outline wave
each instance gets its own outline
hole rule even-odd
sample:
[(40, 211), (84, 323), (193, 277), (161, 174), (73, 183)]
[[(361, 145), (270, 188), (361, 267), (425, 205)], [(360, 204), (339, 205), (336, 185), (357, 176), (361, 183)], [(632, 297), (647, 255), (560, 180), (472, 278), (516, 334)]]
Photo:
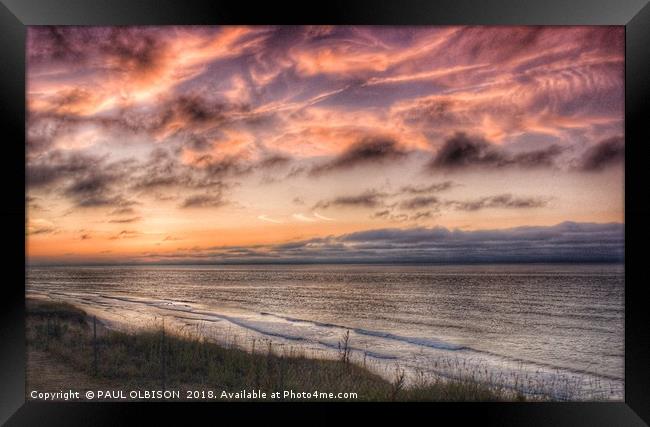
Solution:
[(453, 351), (469, 349), (468, 347), (446, 342), (440, 340), (428, 338), (403, 336), (391, 333), (347, 326), (329, 323), (325, 323), (316, 321), (277, 315), (266, 312), (259, 313), (265, 316), (271, 316), (295, 323), (306, 323), (329, 328), (336, 328), (344, 330), (349, 330), (361, 335), (371, 336), (391, 340), (399, 341), (411, 344), (428, 347), (441, 350), (448, 350)]
[[(511, 362), (523, 363), (528, 365), (571, 372), (578, 374), (590, 374), (613, 380), (622, 380), (619, 377), (548, 363), (505, 355), (494, 352), (448, 342), (435, 338), (406, 336), (388, 332), (349, 326), (346, 325), (280, 315), (268, 312), (259, 312), (258, 315), (284, 320), (289, 323), (308, 324), (327, 329), (349, 330), (357, 334), (402, 343), (444, 351), (482, 354)], [(287, 331), (281, 331), (271, 329), (257, 320), (198, 309), (186, 303), (168, 300), (158, 300), (101, 294), (97, 293), (92, 295), (100, 298), (120, 301), (132, 304), (140, 304), (174, 313), (174, 317), (180, 320), (204, 321), (213, 322), (226, 321), (247, 330), (252, 331), (264, 336), (279, 338), (291, 341), (309, 343), (336, 350), (338, 349), (338, 342), (329, 342), (316, 338), (293, 334)], [(67, 294), (62, 292), (50, 292), (50, 295), (76, 299), (84, 302), (105, 306), (102, 301), (91, 298), (86, 295)], [(350, 346), (350, 350), (378, 359), (399, 359), (399, 357)]]

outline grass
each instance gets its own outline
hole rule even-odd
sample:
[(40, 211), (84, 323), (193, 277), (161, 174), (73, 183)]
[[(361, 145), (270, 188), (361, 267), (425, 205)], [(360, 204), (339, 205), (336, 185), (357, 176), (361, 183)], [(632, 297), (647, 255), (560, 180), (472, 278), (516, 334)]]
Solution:
[[(339, 360), (327, 360), (310, 358), (294, 350), (277, 350), (271, 341), (260, 344), (250, 352), (231, 346), (223, 346), (207, 340), (199, 334), (172, 335), (161, 327), (128, 333), (108, 329), (99, 324), (95, 340), (92, 319), (81, 310), (65, 303), (35, 300), (28, 300), (26, 330), (28, 351), (43, 354), (60, 369), (70, 369), (87, 378), (86, 388), (109, 384), (119, 384), (121, 389), (180, 390), (183, 399), (183, 390), (212, 390), (219, 394), (223, 391), (262, 390), (270, 396), (272, 391), (287, 390), (299, 392), (356, 393), (358, 401), (485, 401), (521, 400), (524, 396), (501, 389), (490, 388), (478, 382), (467, 380), (422, 379), (406, 386), (405, 372), (396, 367), (394, 381), (389, 381), (350, 361), (349, 352), (349, 333), (343, 336), (339, 345)], [(56, 391), (75, 384), (43, 384), (43, 375), (30, 379), (28, 374), (28, 391), (31, 381)]]

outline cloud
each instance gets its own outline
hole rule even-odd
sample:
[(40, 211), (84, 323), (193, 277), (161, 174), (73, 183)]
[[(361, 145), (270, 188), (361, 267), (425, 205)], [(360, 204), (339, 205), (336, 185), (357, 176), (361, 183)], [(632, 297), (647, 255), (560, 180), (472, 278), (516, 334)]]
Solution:
[(302, 240), (273, 245), (258, 245), (249, 247), (229, 246), (201, 248), (170, 254), (147, 253), (142, 256), (167, 262), (214, 262), (237, 263), (257, 262), (290, 263), (302, 262), (323, 263), (334, 262), (341, 263), (378, 262), (456, 263), (527, 262), (621, 262), (624, 258), (624, 225), (619, 223), (586, 223), (564, 222), (553, 226), (529, 226), (504, 229), (468, 231), (438, 227), (395, 228), (375, 229), (334, 236)]
[(276, 219), (270, 218), (266, 215), (259, 215), (257, 218), (263, 221), (279, 224), (283, 223), (284, 222)]
[(30, 60), (38, 63), (51, 64), (60, 61), (75, 63), (85, 63), (91, 60), (95, 55), (103, 55), (108, 63), (112, 62), (114, 67), (131, 70), (135, 72), (144, 72), (156, 67), (163, 50), (163, 42), (159, 37), (155, 37), (157, 31), (153, 29), (130, 27), (107, 27), (94, 29), (81, 27), (51, 26), (44, 26), (31, 28), (28, 35), (29, 53)]
[(426, 219), (431, 218), (433, 217), (433, 213), (430, 211), (421, 211), (423, 212), (418, 212), (414, 214), (410, 217), (411, 220), (416, 221), (417, 221), (421, 219)]
[(110, 223), (131, 223), (139, 221), (143, 218), (139, 216), (136, 217), (134, 217), (119, 219), (114, 219), (107, 221)]
[(563, 151), (559, 146), (553, 145), (537, 150), (514, 154), (508, 153), (502, 148), (479, 137), (473, 137), (458, 131), (455, 135), (445, 141), (430, 163), (430, 167), (444, 169), (460, 169), (474, 167), (484, 167), (499, 168), (515, 166), (528, 168), (553, 166), (553, 162)]
[(414, 186), (410, 185), (401, 187), (399, 192), (403, 194), (418, 194), (436, 193), (444, 191), (453, 188), (456, 184), (451, 181), (444, 181), (444, 182), (429, 184), (431, 185), (418, 186)]
[(131, 207), (121, 207), (111, 211), (109, 214), (112, 215), (127, 215), (134, 214), (135, 210)]
[(115, 106), (124, 107), (159, 98), (163, 94), (172, 92), (175, 86), (199, 76), (211, 61), (236, 55), (245, 49), (246, 43), (236, 43), (255, 31), (251, 28), (235, 27), (149, 27), (145, 26), (131, 27), (33, 27), (28, 30), (27, 39), (30, 78), (37, 75), (44, 80), (33, 96), (43, 103), (47, 103), (47, 97), (58, 90), (62, 85), (57, 78), (50, 80), (49, 76), (71, 75), (78, 86), (88, 87), (104, 102), (93, 102), (85, 113), (110, 110)]
[(77, 153), (67, 153), (60, 151), (52, 151), (28, 163), (26, 177), (27, 185), (32, 188), (37, 188), (46, 186), (65, 179), (72, 176), (77, 176), (91, 171), (99, 165), (103, 160), (101, 157)]
[(184, 199), (181, 205), (182, 208), (214, 208), (223, 206), (228, 203), (223, 199), (222, 194), (200, 194), (196, 195), (190, 196)]
[(80, 207), (113, 206), (121, 206), (128, 202), (121, 196), (114, 194), (111, 187), (120, 177), (108, 174), (94, 172), (73, 181), (63, 190), (65, 195), (76, 201), (76, 205)]
[(32, 235), (47, 234), (51, 234), (57, 232), (58, 229), (54, 227), (46, 226), (33, 226), (27, 228), (27, 234)]
[(170, 123), (181, 122), (185, 126), (190, 126), (208, 123), (215, 125), (223, 122), (233, 113), (240, 113), (248, 111), (249, 107), (239, 104), (209, 101), (204, 97), (197, 95), (184, 94), (177, 97), (169, 99), (167, 103), (163, 107), (160, 117), (163, 119), (160, 125), (166, 125)]
[[(447, 135), (457, 129), (484, 134), (498, 143), (512, 136), (539, 131), (548, 135), (567, 134), (577, 127), (591, 131), (606, 118), (615, 118), (622, 95), (624, 48), (624, 31), (613, 27), (530, 28), (436, 27), (427, 28), (299, 27), (44, 27), (29, 28), (27, 38), (30, 118), (42, 112), (57, 113), (64, 130), (84, 122), (134, 132), (144, 132), (155, 139), (183, 138), (186, 145), (200, 151), (213, 144), (224, 125), (263, 133), (264, 140), (280, 141), (296, 156), (315, 145), (314, 134), (323, 133), (326, 141), (339, 134), (347, 136), (328, 145), (323, 154), (329, 155), (369, 131), (390, 135), (398, 128), (401, 144), (419, 144), (433, 134)], [(48, 119), (39, 126), (30, 119), (28, 147), (46, 147), (54, 135)], [(372, 100), (372, 109), (364, 109), (366, 97)], [(298, 143), (285, 143), (294, 134)]]
[(224, 181), (226, 178), (247, 173), (251, 169), (242, 163), (242, 159), (236, 156), (227, 156), (220, 158), (216, 158), (209, 154), (205, 154), (191, 160), (189, 164), (183, 162), (169, 150), (155, 149), (151, 153), (148, 159), (132, 175), (133, 187), (137, 190), (145, 190), (174, 188), (197, 189), (211, 188), (221, 190), (227, 186)]
[[(541, 196), (529, 197), (521, 197), (506, 193), (469, 200), (444, 199), (427, 193), (435, 193), (451, 187), (451, 183), (447, 182), (419, 187), (404, 187), (393, 193), (380, 192), (374, 189), (370, 189), (360, 194), (336, 197), (332, 199), (319, 201), (314, 205), (313, 209), (326, 209), (331, 207), (386, 208), (373, 214), (372, 218), (386, 218), (406, 220), (410, 217), (403, 213), (394, 213), (392, 209), (397, 208), (408, 211), (419, 210), (426, 208), (435, 211), (447, 208), (463, 211), (475, 211), (490, 208), (522, 209), (527, 208), (538, 208), (546, 206), (550, 198)], [(415, 194), (417, 195), (388, 204), (387, 202), (405, 194)]]
[[(515, 173), (533, 168), (552, 169), (538, 174), (539, 179), (547, 178), (549, 191), (565, 194), (573, 189), (558, 186), (569, 181), (561, 167), (568, 164), (575, 171), (599, 171), (622, 160), (622, 142), (594, 142), (623, 132), (624, 27), (366, 27), (362, 26), (306, 27), (237, 26), (119, 27), (34, 27), (27, 29), (27, 192), (39, 196), (38, 205), (47, 205), (50, 220), (61, 212), (72, 213), (65, 223), (93, 216), (125, 222), (146, 212), (157, 217), (162, 211), (149, 206), (205, 207), (222, 205), (234, 197), (255, 198), (262, 204), (290, 190), (296, 212), (320, 222), (338, 216), (335, 208), (354, 208), (387, 221), (424, 221), (442, 211), (492, 209), (522, 209), (542, 207), (549, 199), (525, 196), (528, 175)], [(486, 175), (463, 195), (451, 181), (435, 183), (409, 166), (429, 161), (427, 171), (439, 172), (508, 168), (512, 187), (493, 193), (496, 177)], [(559, 203), (535, 214), (537, 218), (582, 217), (575, 203)], [(364, 167), (370, 180), (359, 190), (331, 193)], [(286, 184), (259, 188), (259, 181)], [(593, 203), (594, 191), (583, 192)], [(612, 219), (621, 211), (608, 209)], [(258, 212), (273, 212), (260, 204)], [(599, 186), (598, 179), (584, 188)], [(242, 192), (229, 191), (240, 184)], [(594, 146), (581, 155), (582, 147)]]
[(313, 212), (313, 215), (318, 218), (327, 221), (335, 221), (335, 219), (333, 218), (328, 217), (320, 214), (316, 212)]
[(326, 209), (332, 206), (345, 207), (352, 207), (375, 208), (383, 204), (383, 200), (387, 195), (386, 193), (382, 193), (375, 190), (368, 190), (361, 194), (349, 196), (342, 196), (326, 201), (320, 201), (314, 205), (314, 209), (318, 209), (321, 208)]
[(138, 190), (146, 190), (148, 191), (160, 188), (181, 187), (192, 187), (193, 179), (187, 168), (182, 165), (175, 159), (166, 153), (162, 153), (158, 151), (153, 153), (149, 161), (140, 167), (140, 171), (134, 174), (132, 187)]
[(117, 234), (110, 237), (111, 240), (134, 238), (139, 236), (143, 234), (138, 231), (130, 230), (122, 230)]
[(599, 171), (613, 165), (620, 164), (624, 161), (625, 153), (625, 144), (623, 136), (619, 136), (606, 139), (597, 143), (597, 144), (587, 150), (582, 157), (579, 163), (579, 169), (585, 171), (593, 172), (594, 171)]
[(385, 210), (374, 212), (371, 217), (374, 218), (386, 218), (390, 216), (391, 212), (390, 210), (386, 209)]
[[(481, 134), (498, 143), (505, 143), (522, 135), (536, 133), (559, 139), (568, 144), (575, 143), (576, 133), (587, 136), (603, 134), (596, 129), (605, 127), (609, 132), (623, 127), (624, 35), (618, 28), (572, 27), (558, 32), (556, 28), (530, 28), (518, 27), (498, 28), (462, 27), (447, 37), (431, 57), (421, 60), (419, 65), (436, 64), (432, 69), (447, 70), (475, 65), (475, 69), (431, 80), (440, 85), (440, 89), (419, 97), (398, 102), (394, 110), (404, 123), (438, 138), (460, 129), (470, 134)], [(401, 70), (422, 70), (416, 63)], [(608, 124), (601, 122), (607, 116)]]
[(130, 173), (133, 162), (129, 160), (116, 161), (108, 163), (106, 156), (96, 156), (75, 152), (69, 153), (56, 150), (38, 157), (27, 164), (27, 188), (36, 189), (46, 188), (52, 190), (53, 185), (59, 186), (56, 190), (73, 202), (76, 207), (99, 207), (104, 206), (125, 207), (136, 203), (127, 199), (121, 192), (120, 185)]
[[(30, 189), (47, 189), (66, 198), (79, 208), (91, 208), (112, 207), (111, 215), (134, 214), (132, 207), (136, 202), (129, 197), (139, 197), (139, 193), (152, 194), (151, 190), (159, 189), (164, 190), (179, 188), (191, 190), (209, 190), (220, 194), (229, 186), (224, 182), (225, 178), (247, 172), (249, 167), (241, 164), (241, 159), (234, 157), (225, 157), (219, 160), (206, 155), (191, 165), (184, 164), (168, 150), (154, 149), (144, 160), (126, 159), (110, 162), (107, 156), (92, 155), (81, 152), (68, 152), (57, 150), (38, 156), (27, 164), (27, 184)], [(183, 207), (216, 206), (223, 204), (219, 197), (202, 195), (188, 197), (182, 205)]]
[(556, 158), (562, 154), (565, 150), (561, 147), (557, 145), (551, 145), (545, 148), (516, 154), (510, 158), (510, 164), (522, 167), (554, 167)]
[(301, 213), (295, 213), (297, 214), (293, 214), (292, 217), (297, 220), (303, 222), (314, 222), (317, 220), (315, 219), (307, 216)]
[(273, 168), (285, 165), (291, 161), (291, 158), (288, 156), (280, 154), (272, 154), (265, 157), (258, 162), (257, 165), (262, 168)]
[(440, 206), (440, 201), (437, 197), (431, 196), (419, 196), (400, 202), (400, 208), (404, 209), (413, 210), (435, 206)]
[(385, 209), (387, 210), (378, 211), (369, 216), (374, 219), (381, 219), (393, 222), (398, 222), (412, 221), (416, 222), (423, 219), (429, 219), (435, 216), (434, 212), (430, 211), (422, 211), (413, 213), (409, 215), (405, 213), (394, 213), (389, 209)]
[(375, 164), (402, 159), (408, 153), (398, 145), (396, 141), (390, 138), (372, 137), (367, 137), (351, 145), (343, 152), (330, 161), (312, 168), (311, 174), (318, 174), (338, 170), (351, 168), (362, 165)]
[(538, 208), (546, 206), (548, 203), (548, 199), (540, 197), (516, 197), (510, 194), (502, 194), (500, 195), (484, 197), (475, 200), (465, 201), (451, 201), (447, 203), (458, 210), (469, 211), (475, 211), (488, 208), (526, 209), (531, 208)]

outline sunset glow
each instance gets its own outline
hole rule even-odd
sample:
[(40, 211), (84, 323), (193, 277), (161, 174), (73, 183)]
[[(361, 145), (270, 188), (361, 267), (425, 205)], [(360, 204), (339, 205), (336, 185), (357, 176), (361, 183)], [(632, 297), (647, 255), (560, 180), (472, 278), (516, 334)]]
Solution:
[(362, 251), (367, 259), (400, 260), (399, 250), (423, 261), (433, 242), (453, 242), (439, 248), (447, 254), (489, 233), (490, 241), (510, 242), (513, 255), (535, 235), (572, 236), (571, 243), (606, 258), (608, 245), (621, 249), (624, 214), (624, 28), (618, 27), (183, 27), (29, 27), (27, 51), (27, 254), (29, 263), (128, 262), (328, 261), (346, 259), (348, 251)]

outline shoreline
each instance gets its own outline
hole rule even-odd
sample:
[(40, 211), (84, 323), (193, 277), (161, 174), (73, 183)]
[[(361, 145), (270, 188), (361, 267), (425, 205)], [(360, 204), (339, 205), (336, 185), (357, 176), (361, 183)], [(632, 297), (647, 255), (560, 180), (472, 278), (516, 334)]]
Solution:
[[(178, 336), (167, 331), (145, 330), (129, 333), (113, 330), (98, 321), (98, 361), (94, 363), (92, 330), (87, 313), (69, 304), (28, 297), (28, 354), (40, 353), (41, 361), (46, 353), (54, 363), (71, 368), (84, 376), (86, 385), (105, 382), (144, 389), (178, 386), (188, 389), (213, 390), (235, 393), (239, 390), (273, 390), (279, 388), (291, 390), (297, 393), (318, 390), (328, 393), (357, 393), (358, 398), (349, 400), (389, 401), (396, 400), (421, 401), (500, 401), (525, 400), (524, 396), (504, 389), (499, 390), (471, 381), (423, 381), (407, 386), (404, 371), (396, 370), (394, 380), (390, 381), (349, 360), (349, 349), (343, 344), (339, 360), (315, 359), (293, 349), (280, 352), (270, 343), (262, 352), (249, 352), (233, 346), (228, 348), (199, 336)], [(35, 385), (58, 392), (62, 384), (35, 382), (33, 376), (27, 378), (28, 387)], [(206, 353), (215, 357), (205, 358)]]
[[(589, 386), (596, 387), (594, 392), (585, 393), (577, 378), (555, 370), (546, 376), (540, 376), (540, 370), (530, 374), (527, 370), (491, 366), (489, 361), (479, 360), (479, 364), (465, 363), (465, 356), (452, 354), (444, 355), (429, 365), (420, 366), (409, 360), (376, 357), (371, 349), (358, 342), (355, 328), (340, 327), (342, 332), (346, 331), (355, 333), (349, 346), (350, 361), (389, 382), (394, 381), (396, 371), (405, 371), (404, 386), (420, 385), (424, 382), (471, 382), (490, 390), (495, 390), (508, 395), (521, 395), (530, 400), (571, 401), (618, 401), (617, 396), (611, 386), (597, 381)], [(147, 313), (136, 308), (137, 318), (131, 318), (131, 312), (110, 310), (110, 316), (105, 318), (109, 313), (102, 305), (96, 307), (84, 298), (75, 298), (71, 301), (63, 295), (38, 294), (27, 297), (44, 301), (61, 301), (96, 315), (102, 326), (125, 334), (136, 334), (161, 327), (160, 319), (166, 319), (165, 327), (167, 334), (175, 334), (180, 337), (200, 335), (200, 340), (210, 342), (222, 347), (256, 354), (269, 344), (277, 354), (289, 355), (298, 354), (302, 357), (322, 361), (338, 360), (336, 341), (327, 343), (327, 348), (321, 348), (314, 343), (301, 340), (295, 341), (285, 337), (258, 333), (239, 324), (240, 317), (233, 324), (231, 317), (234, 313), (227, 314), (211, 312), (219, 321), (198, 318), (165, 314), (169, 308), (158, 303), (151, 306), (156, 309)], [(202, 315), (206, 312), (187, 306), (188, 315)], [(136, 301), (121, 296), (120, 301)]]

